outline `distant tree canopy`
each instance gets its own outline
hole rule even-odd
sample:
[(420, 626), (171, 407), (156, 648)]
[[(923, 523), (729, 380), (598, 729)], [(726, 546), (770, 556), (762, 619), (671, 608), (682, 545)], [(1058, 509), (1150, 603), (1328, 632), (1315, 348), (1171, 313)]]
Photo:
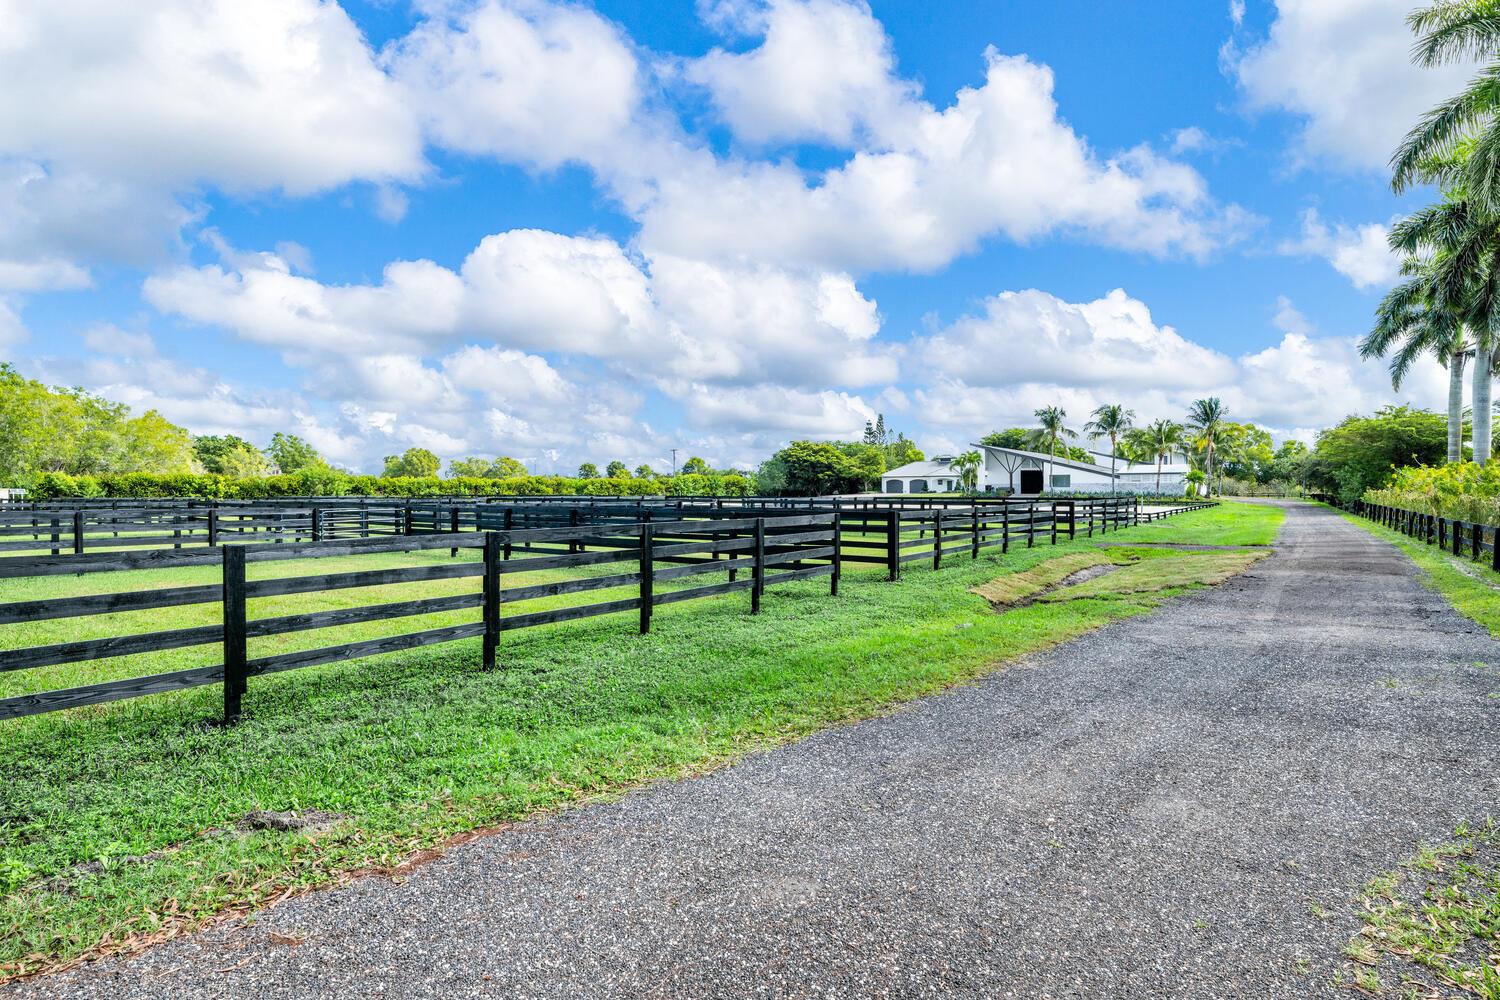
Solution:
[(385, 456), (382, 478), (415, 477), (434, 477), (440, 468), (440, 461), (434, 453), (424, 448), (412, 447), (398, 456)]
[(1303, 459), (1305, 483), (1312, 489), (1336, 494), (1347, 503), (1362, 497), (1366, 490), (1385, 486), (1396, 469), (1407, 466), (1440, 464), (1445, 458), (1447, 449), (1446, 417), (1433, 412), (1402, 406), (1390, 406), (1377, 411), (1373, 416), (1351, 416), (1320, 433), (1313, 453)]
[(304, 469), (326, 467), (327, 463), (313, 446), (296, 435), (279, 432), (275, 432), (266, 451), (271, 460), (283, 474), (291, 474)]
[(628, 467), (621, 461), (616, 460), (608, 463), (605, 472), (606, 478), (623, 478), (629, 475)]
[(473, 457), (461, 459), (449, 460), (449, 477), (484, 478), (507, 478), (527, 475), (528, 471), (524, 465), (516, 459), (506, 456), (500, 456), (493, 460)]
[(593, 479), (600, 478), (599, 470), (596, 464), (591, 462), (585, 462), (579, 465), (577, 473), (577, 477), (581, 479)]
[(132, 418), (128, 406), (103, 399), (78, 388), (51, 386), (21, 376), (10, 364), (0, 363), (0, 481), (7, 485), (26, 485), (41, 473), (92, 474), (141, 470), (163, 473), (194, 471), (196, 460), (192, 438), (185, 429), (171, 423), (153, 409)]
[(700, 457), (695, 456), (687, 459), (683, 464), (680, 470), (680, 474), (694, 474), (701, 475), (708, 474), (712, 471), (705, 460)]
[(656, 474), (649, 465), (643, 464), (635, 468), (634, 473), (634, 478), (645, 479), (655, 478)]

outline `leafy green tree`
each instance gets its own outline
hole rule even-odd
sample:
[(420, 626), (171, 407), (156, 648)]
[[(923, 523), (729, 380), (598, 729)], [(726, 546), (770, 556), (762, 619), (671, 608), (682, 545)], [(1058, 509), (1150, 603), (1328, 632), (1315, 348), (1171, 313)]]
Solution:
[(492, 466), (488, 475), (493, 478), (509, 478), (524, 477), (530, 474), (522, 462), (510, 456), (498, 456)]
[(196, 459), (206, 472), (224, 474), (223, 463), (226, 455), (238, 451), (259, 451), (247, 440), (233, 434), (219, 435), (201, 435), (193, 437), (193, 447)]
[(1031, 431), (1024, 428), (1010, 428), (1004, 430), (991, 432), (985, 435), (980, 439), (979, 443), (986, 446), (1004, 448), (1015, 450), (1030, 450), (1030, 441)]
[(1400, 406), (1382, 408), (1371, 417), (1351, 416), (1319, 434), (1316, 446), (1306, 465), (1306, 481), (1312, 488), (1336, 494), (1347, 503), (1360, 498), (1367, 490), (1384, 486), (1396, 469), (1406, 466), (1439, 464), (1446, 452), (1447, 435), (1445, 417), (1432, 412)]
[(448, 468), (448, 477), (453, 478), (492, 478), (493, 463), (486, 459), (474, 457), (450, 460)]
[(596, 464), (591, 462), (584, 462), (578, 467), (577, 478), (584, 479), (593, 479), (600, 478), (599, 470)]
[(385, 456), (382, 478), (413, 477), (418, 478), (436, 476), (441, 464), (439, 458), (429, 450), (417, 447), (409, 448), (399, 456)]
[(271, 474), (272, 468), (264, 453), (249, 445), (228, 449), (219, 457), (217, 469), (207, 471), (217, 471), (223, 475), (235, 478), (247, 478), (262, 477)]
[(772, 456), (783, 478), (782, 492), (794, 495), (811, 496), (860, 491), (866, 488), (868, 476), (857, 460), (844, 452), (839, 446), (827, 442), (794, 441)]
[(620, 461), (616, 460), (610, 462), (607, 467), (605, 474), (607, 478), (624, 478), (628, 476), (629, 471), (626, 465)]
[(649, 465), (643, 464), (636, 467), (633, 474), (635, 478), (642, 479), (651, 479), (655, 478), (656, 474)]
[[(316, 468), (326, 466), (326, 462), (313, 446), (298, 436), (281, 432), (275, 432), (266, 451), (272, 461), (283, 474), (291, 474), (306, 468)], [(435, 466), (429, 475), (437, 473)]]
[(1274, 457), (1273, 441), (1269, 432), (1252, 424), (1226, 422), (1220, 433), (1219, 448), (1221, 474), (1240, 479), (1262, 482), (1269, 482), (1269, 470)]
[(1132, 426), (1135, 415), (1133, 411), (1120, 404), (1104, 404), (1094, 410), (1090, 421), (1085, 424), (1084, 431), (1093, 439), (1107, 437), (1110, 442), (1111, 468), (1111, 490), (1114, 491), (1116, 479), (1116, 462), (1118, 451), (1119, 440)]
[(1305, 484), (1308, 463), (1310, 459), (1311, 451), (1305, 443), (1295, 439), (1284, 442), (1275, 452), (1270, 469), (1269, 480)]
[[(924, 460), (924, 454), (913, 442), (902, 434), (898, 433), (897, 438), (883, 445), (885, 469), (894, 469), (906, 464)], [(877, 429), (884, 434), (883, 422)]]
[(695, 456), (688, 459), (682, 466), (680, 470), (680, 474), (687, 475), (708, 475), (712, 471), (704, 459)]

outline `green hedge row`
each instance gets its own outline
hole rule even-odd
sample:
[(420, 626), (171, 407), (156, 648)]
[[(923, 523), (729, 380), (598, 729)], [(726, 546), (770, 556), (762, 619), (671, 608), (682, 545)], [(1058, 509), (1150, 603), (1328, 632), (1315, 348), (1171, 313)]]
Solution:
[(528, 476), (497, 479), (467, 477), (448, 479), (433, 477), (382, 477), (344, 474), (329, 470), (305, 470), (289, 475), (237, 478), (207, 473), (160, 474), (132, 473), (75, 476), (48, 472), (37, 477), (28, 489), (28, 499), (45, 500), (73, 497), (147, 498), (260, 499), (305, 496), (388, 496), (392, 497), (516, 495), (685, 495), (746, 496), (752, 490), (752, 481), (743, 475), (689, 474), (651, 478), (604, 478), (584, 479), (556, 476)]

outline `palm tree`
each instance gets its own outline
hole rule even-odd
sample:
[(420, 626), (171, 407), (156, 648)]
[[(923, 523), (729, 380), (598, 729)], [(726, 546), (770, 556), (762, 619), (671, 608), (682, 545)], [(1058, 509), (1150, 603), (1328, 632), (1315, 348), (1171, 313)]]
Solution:
[(978, 451), (971, 450), (957, 456), (952, 463), (952, 467), (959, 472), (962, 485), (965, 491), (972, 493), (977, 492), (978, 473), (983, 461), (982, 457)]
[(1120, 404), (1104, 404), (1094, 410), (1090, 421), (1085, 425), (1084, 430), (1093, 439), (1107, 436), (1111, 444), (1111, 494), (1115, 493), (1116, 483), (1116, 461), (1119, 438), (1132, 427), (1135, 413)]
[(1403, 264), (1402, 271), (1409, 279), (1387, 293), (1378, 308), (1375, 327), (1360, 341), (1359, 350), (1363, 358), (1382, 357), (1394, 349), (1389, 368), (1393, 388), (1398, 390), (1415, 360), (1425, 354), (1432, 353), (1449, 372), (1447, 427), (1447, 462), (1454, 463), (1462, 460), (1463, 376), (1466, 361), (1473, 351), (1461, 319), (1454, 310), (1435, 306), (1434, 264), (1430, 261), (1410, 256)]
[(1145, 427), (1132, 431), (1129, 439), (1133, 447), (1148, 460), (1154, 460), (1157, 466), (1155, 488), (1155, 492), (1159, 497), (1161, 493), (1160, 484), (1162, 465), (1165, 459), (1182, 450), (1184, 443), (1184, 429), (1182, 425), (1166, 419), (1158, 419)]
[(1467, 331), (1465, 349), (1473, 348), (1473, 461), (1483, 464), (1491, 457), (1492, 381), (1500, 319), (1500, 214), (1484, 212), (1462, 197), (1462, 192), (1450, 192), (1438, 203), (1413, 213), (1393, 226), (1389, 239), (1393, 249), (1422, 260), (1411, 268), (1419, 273), (1392, 292), (1403, 294), (1388, 305), (1394, 323), (1401, 322), (1403, 307), (1425, 307), (1451, 315)]
[(1049, 406), (1035, 410), (1034, 415), (1039, 422), (1038, 439), (1048, 445), (1049, 463), (1045, 488), (1051, 488), (1057, 446), (1063, 438), (1077, 438), (1077, 433), (1065, 426), (1066, 412), (1061, 407)]
[(1191, 406), (1186, 421), (1187, 427), (1195, 432), (1199, 446), (1203, 449), (1205, 456), (1205, 469), (1209, 483), (1212, 484), (1214, 451), (1226, 420), (1227, 411), (1218, 397), (1195, 400)]
[[(1416, 184), (1435, 183), (1450, 189), (1462, 188), (1486, 213), (1500, 212), (1500, 64), (1491, 62), (1461, 92), (1428, 112), (1408, 134), (1391, 159), (1394, 189), (1399, 193)], [(1500, 51), (1500, 11), (1491, 0), (1435, 0), (1428, 7), (1412, 12), (1406, 20), (1419, 39), (1413, 50), (1413, 62), (1428, 67), (1474, 59), (1493, 59)]]

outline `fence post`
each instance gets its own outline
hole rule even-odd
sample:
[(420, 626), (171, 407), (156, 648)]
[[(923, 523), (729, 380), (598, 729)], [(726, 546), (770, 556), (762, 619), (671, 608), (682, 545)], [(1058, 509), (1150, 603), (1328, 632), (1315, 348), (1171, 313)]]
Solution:
[(976, 560), (979, 558), (980, 550), (980, 528), (979, 509), (977, 504), (971, 509), (972, 521), (973, 542), (972, 547), (972, 558)]
[(831, 580), (831, 587), (830, 594), (837, 597), (841, 574), (842, 548), (842, 533), (841, 522), (842, 514), (835, 510), (833, 524), (833, 570)]
[(640, 631), (643, 635), (649, 631), (654, 597), (653, 540), (653, 526), (648, 522), (643, 522), (640, 527), (640, 549), (639, 564), (640, 586)]
[(1068, 534), (1070, 541), (1076, 537), (1076, 501), (1068, 501), (1069, 519)]
[(73, 514), (73, 547), (75, 555), (81, 555), (84, 550), (84, 514), (82, 510), (75, 510)]
[(1009, 509), (1009, 502), (1002, 499), (1002, 554), (1007, 554), (1009, 546), (1009, 532), (1010, 526)]
[(240, 719), (243, 695), (247, 689), (246, 591), (245, 550), (241, 544), (222, 546), (222, 602), (224, 670), (223, 683), (224, 705), (224, 723), (231, 724)]
[(1492, 536), (1491, 569), (1500, 572), (1500, 527), (1493, 528)]
[(1133, 509), (1131, 521), (1132, 525), (1140, 525), (1140, 498), (1138, 496), (1133, 499)]
[(1051, 505), (1051, 544), (1056, 546), (1058, 533), (1057, 524), (1057, 503), (1055, 500)]
[[(450, 509), (450, 529), (453, 534), (459, 533), (460, 527), (460, 516), (458, 507), (455, 503)], [(456, 558), (459, 550), (457, 546), (450, 548), (450, 558)]]
[(321, 509), (315, 506), (311, 509), (310, 522), (311, 540), (315, 542), (322, 540), (321, 521)]
[(218, 543), (218, 513), (217, 509), (212, 509), (208, 512), (207, 519), (207, 543), (209, 547), (216, 547)]
[(1481, 545), (1482, 529), (1478, 523), (1474, 523), (1471, 527), (1471, 558), (1476, 560), (1480, 557), (1482, 550)]
[(764, 518), (756, 518), (753, 531), (753, 558), (751, 600), (751, 614), (759, 614), (765, 579), (765, 545)]
[(941, 523), (942, 513), (940, 508), (932, 508), (933, 520), (933, 570), (940, 569), (942, 540), (941, 533)]
[(51, 555), (56, 556), (61, 554), (60, 545), (60, 518), (53, 516), (50, 521), (51, 527)]
[(483, 556), (484, 571), (482, 579), (484, 631), (482, 653), (484, 669), (491, 670), (496, 667), (501, 615), (502, 548), (500, 536), (493, 532), (486, 532), (484, 537)]
[(900, 556), (900, 509), (890, 511), (887, 516), (888, 524), (887, 547), (888, 581), (895, 581), (899, 578)]

